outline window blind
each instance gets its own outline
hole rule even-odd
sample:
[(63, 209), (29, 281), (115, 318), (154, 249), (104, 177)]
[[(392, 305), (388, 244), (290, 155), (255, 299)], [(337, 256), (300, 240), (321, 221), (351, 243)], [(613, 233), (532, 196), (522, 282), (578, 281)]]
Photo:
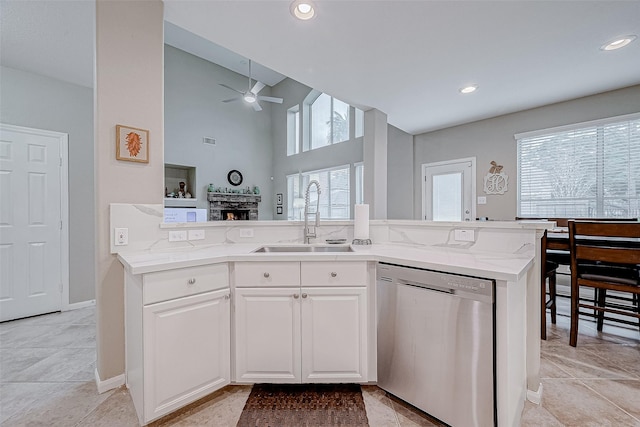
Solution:
[(569, 129), (565, 128), (543, 134), (538, 132), (517, 139), (518, 175), (518, 217), (557, 217), (580, 218), (594, 217), (611, 218), (640, 218), (640, 118), (635, 115), (630, 119), (600, 121), (594, 124), (582, 124), (580, 128)]

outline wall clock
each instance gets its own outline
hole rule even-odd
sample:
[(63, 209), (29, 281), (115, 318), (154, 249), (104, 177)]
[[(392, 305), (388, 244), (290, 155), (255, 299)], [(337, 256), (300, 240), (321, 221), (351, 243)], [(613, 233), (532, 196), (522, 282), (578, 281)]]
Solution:
[(242, 175), (239, 171), (236, 170), (232, 170), (228, 172), (227, 178), (229, 183), (234, 186), (237, 186), (241, 184), (243, 180), (243, 176)]

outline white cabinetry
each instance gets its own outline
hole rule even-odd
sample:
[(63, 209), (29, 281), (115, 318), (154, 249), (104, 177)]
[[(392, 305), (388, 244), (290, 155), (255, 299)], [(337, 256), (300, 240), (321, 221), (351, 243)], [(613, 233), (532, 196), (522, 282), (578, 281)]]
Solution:
[(366, 262), (273, 262), (251, 263), (237, 262), (235, 266), (235, 381), (240, 382), (262, 382), (285, 383), (314, 382), (366, 382), (368, 373), (368, 338), (367, 269)]
[(301, 302), (301, 333), (302, 382), (367, 382), (367, 308), (366, 299), (367, 293), (365, 287), (324, 288), (303, 288)]
[(227, 264), (202, 266), (134, 276), (127, 273), (125, 281), (127, 297), (126, 302), (126, 359), (127, 383), (141, 424), (145, 424), (198, 399), (230, 383), (230, 297)]
[(300, 382), (300, 307), (293, 296), (296, 291), (299, 295), (299, 288), (238, 288), (235, 292), (236, 368), (236, 382), (246, 382), (295, 383)]

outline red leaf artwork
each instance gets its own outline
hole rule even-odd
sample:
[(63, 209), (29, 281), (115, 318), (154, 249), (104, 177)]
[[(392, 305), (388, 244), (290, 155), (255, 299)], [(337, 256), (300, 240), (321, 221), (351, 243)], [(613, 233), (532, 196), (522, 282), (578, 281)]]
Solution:
[(135, 157), (138, 155), (141, 150), (142, 146), (141, 138), (139, 134), (135, 132), (131, 132), (126, 135), (127, 146), (127, 150), (129, 151), (130, 156)]

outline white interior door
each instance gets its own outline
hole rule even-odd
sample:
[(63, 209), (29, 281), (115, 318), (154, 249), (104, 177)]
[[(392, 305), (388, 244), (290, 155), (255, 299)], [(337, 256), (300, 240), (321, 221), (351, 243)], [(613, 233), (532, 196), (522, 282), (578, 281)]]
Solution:
[(62, 153), (67, 143), (67, 134), (7, 125), (0, 125), (0, 244), (0, 321), (8, 320), (60, 310), (63, 278), (62, 260), (68, 258), (63, 255), (62, 234)]
[(472, 221), (475, 217), (475, 158), (467, 158), (422, 165), (423, 187), (422, 191), (423, 197), (423, 219), (438, 221)]

